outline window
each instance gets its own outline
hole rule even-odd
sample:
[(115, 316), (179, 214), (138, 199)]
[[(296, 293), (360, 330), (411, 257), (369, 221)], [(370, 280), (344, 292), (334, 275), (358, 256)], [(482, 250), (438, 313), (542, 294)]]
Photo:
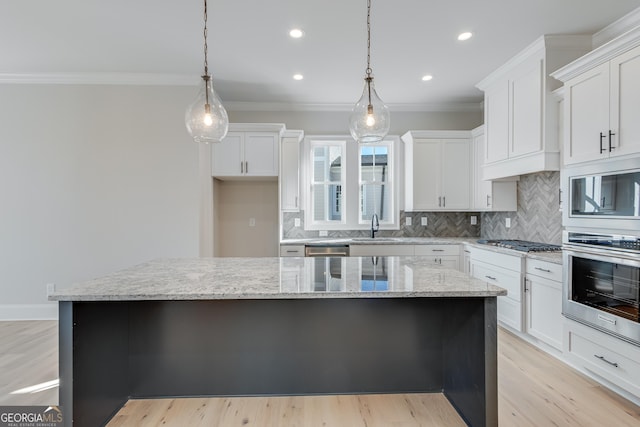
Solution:
[(312, 221), (318, 223), (343, 222), (344, 195), (343, 191), (344, 181), (344, 169), (341, 164), (345, 150), (345, 141), (313, 141), (311, 145), (312, 167), (312, 176), (310, 193)]
[(381, 143), (359, 144), (349, 137), (305, 137), (304, 153), (308, 162), (303, 167), (307, 193), (303, 195), (306, 201), (305, 230), (345, 230), (366, 229), (370, 227), (372, 215), (377, 213), (381, 229), (399, 229), (397, 193), (398, 171), (393, 149), (399, 144), (399, 137), (390, 137)]
[(392, 175), (393, 171), (391, 157), (390, 143), (378, 143), (374, 144), (363, 144), (359, 145), (360, 209), (359, 215), (360, 221), (370, 221), (374, 213), (377, 214), (380, 222), (392, 222), (394, 217), (393, 208), (393, 194)]

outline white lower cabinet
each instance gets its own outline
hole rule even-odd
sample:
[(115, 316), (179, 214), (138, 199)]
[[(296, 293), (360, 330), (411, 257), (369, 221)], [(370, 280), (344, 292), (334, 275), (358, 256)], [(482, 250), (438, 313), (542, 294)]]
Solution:
[(424, 256), (426, 260), (431, 262), (435, 265), (441, 265), (453, 269), (460, 270), (460, 249), (461, 251), (460, 245), (415, 245), (415, 256)]
[(414, 245), (403, 245), (385, 244), (363, 245), (357, 244), (359, 245), (350, 245), (349, 252), (351, 256), (414, 256)]
[(563, 322), (562, 309), (562, 266), (558, 264), (527, 258), (526, 263), (525, 291), (526, 307), (526, 327), (527, 333), (548, 345), (562, 351), (562, 327)]
[(522, 296), (523, 280), (522, 269), (523, 257), (515, 255), (510, 255), (493, 251), (470, 247), (470, 262), (471, 276), (506, 289), (509, 294), (497, 297), (497, 320), (519, 332), (524, 332), (524, 302)]
[(280, 245), (280, 257), (305, 257), (305, 245)]
[(594, 374), (599, 378), (630, 393), (640, 399), (640, 347), (636, 346), (594, 329), (565, 318), (564, 327), (564, 356), (573, 364)]

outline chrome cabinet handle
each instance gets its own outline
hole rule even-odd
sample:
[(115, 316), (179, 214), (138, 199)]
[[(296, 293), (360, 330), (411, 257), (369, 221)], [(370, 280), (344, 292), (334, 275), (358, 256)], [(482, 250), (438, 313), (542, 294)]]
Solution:
[(432, 249), (432, 252), (444, 252), (444, 250), (440, 249)]
[(618, 363), (614, 362), (612, 362), (608, 360), (603, 356), (598, 355), (594, 354), (594, 358), (595, 357), (603, 361), (612, 366), (617, 368), (619, 367)]
[(547, 273), (551, 273), (551, 270), (546, 269), (538, 267), (535, 267), (536, 270), (542, 271)]
[(248, 173), (248, 161), (245, 161), (245, 173)]
[(600, 133), (600, 153), (602, 153), (607, 149), (603, 148), (602, 142), (605, 137), (605, 136), (601, 131)]
[(438, 206), (441, 207), (442, 207), (441, 200), (442, 202), (442, 197), (438, 197)]
[(497, 280), (495, 277), (493, 277), (486, 275), (485, 277), (489, 279), (494, 281)]
[(443, 196), (442, 198), (443, 200), (443, 207), (446, 207), (446, 197)]
[(486, 206), (489, 207), (490, 207), (490, 195), (487, 194), (486, 197)]
[(244, 162), (241, 161), (241, 173), (244, 173)]

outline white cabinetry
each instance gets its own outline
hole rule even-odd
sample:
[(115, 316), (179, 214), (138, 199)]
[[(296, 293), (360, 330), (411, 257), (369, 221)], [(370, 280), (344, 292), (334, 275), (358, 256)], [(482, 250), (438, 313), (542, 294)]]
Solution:
[(470, 132), (466, 131), (410, 131), (401, 137), (405, 143), (405, 211), (439, 211), (466, 210), (470, 209), (471, 167)]
[(612, 157), (640, 153), (640, 123), (638, 116), (640, 105), (640, 27), (639, 27), (602, 46), (554, 73), (553, 76), (565, 82), (565, 92), (564, 112), (565, 116), (564, 139), (564, 164), (571, 164)]
[(431, 262), (435, 265), (441, 265), (452, 269), (461, 270), (460, 255), (460, 245), (415, 245), (415, 256), (423, 256), (426, 260)]
[(384, 244), (362, 245), (359, 244), (355, 245), (350, 245), (349, 252), (350, 256), (414, 256), (414, 246), (402, 244), (400, 245), (388, 244)]
[(637, 398), (640, 398), (640, 348), (636, 346), (579, 323), (565, 319), (564, 328), (564, 356), (574, 365), (596, 375), (599, 380), (603, 380), (630, 393)]
[(485, 142), (484, 125), (472, 130), (473, 175), (472, 190), (472, 204), (471, 209), (481, 211), (517, 211), (517, 179), (501, 180), (484, 180), (482, 174), (482, 170), (484, 162)]
[(469, 247), (470, 255), (471, 276), (506, 289), (509, 294), (497, 297), (497, 317), (500, 322), (519, 332), (524, 332), (524, 302), (522, 290), (523, 286), (522, 265), (524, 257), (506, 254), (474, 247)]
[(279, 172), (278, 163), (280, 138), (285, 125), (275, 124), (230, 124), (230, 130), (225, 138), (219, 143), (212, 144), (212, 176), (223, 179), (227, 178), (250, 177), (277, 177)]
[(563, 323), (562, 308), (562, 265), (526, 257), (525, 293), (526, 299), (526, 321), (527, 333), (541, 341), (557, 349), (562, 351), (562, 327)]
[(476, 86), (485, 92), (485, 109), (486, 143), (483, 175), (483, 179), (495, 179), (548, 170), (560, 170), (560, 154), (557, 136), (557, 104), (550, 94), (559, 85), (547, 75), (552, 71), (587, 52), (591, 47), (591, 38), (587, 36), (543, 36), (482, 81)]
[(280, 245), (280, 257), (305, 257), (305, 245)]
[(299, 191), (300, 173), (300, 144), (304, 135), (303, 131), (291, 130), (286, 130), (282, 136), (280, 148), (280, 201), (281, 211), (299, 211), (300, 207), (300, 195)]

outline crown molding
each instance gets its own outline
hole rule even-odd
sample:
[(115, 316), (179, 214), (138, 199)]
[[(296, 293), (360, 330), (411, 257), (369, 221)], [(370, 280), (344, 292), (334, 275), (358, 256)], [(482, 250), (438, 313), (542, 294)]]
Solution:
[(637, 8), (626, 15), (610, 24), (593, 35), (593, 47), (596, 48), (601, 46), (611, 41), (617, 37), (634, 28), (640, 26), (640, 7)]
[(110, 73), (101, 72), (97, 73), (0, 73), (0, 84), (46, 84), (69, 85), (139, 85), (146, 86), (150, 85), (159, 86), (196, 86), (198, 81), (196, 77), (188, 75), (178, 74), (131, 73)]
[[(14, 84), (87, 85), (129, 85), (152, 86), (197, 86), (198, 80), (197, 76), (178, 74), (122, 73), (0, 73), (0, 84)], [(354, 103), (314, 103), (260, 102), (242, 102), (224, 101), (224, 106), (229, 111), (250, 111), (264, 112), (268, 111), (289, 112), (348, 112), (352, 110)], [(475, 102), (429, 103), (418, 103), (412, 104), (406, 103), (387, 104), (392, 112), (482, 112), (482, 100)]]
[(595, 49), (551, 74), (552, 77), (564, 82), (608, 61), (635, 47), (640, 45), (640, 25)]

